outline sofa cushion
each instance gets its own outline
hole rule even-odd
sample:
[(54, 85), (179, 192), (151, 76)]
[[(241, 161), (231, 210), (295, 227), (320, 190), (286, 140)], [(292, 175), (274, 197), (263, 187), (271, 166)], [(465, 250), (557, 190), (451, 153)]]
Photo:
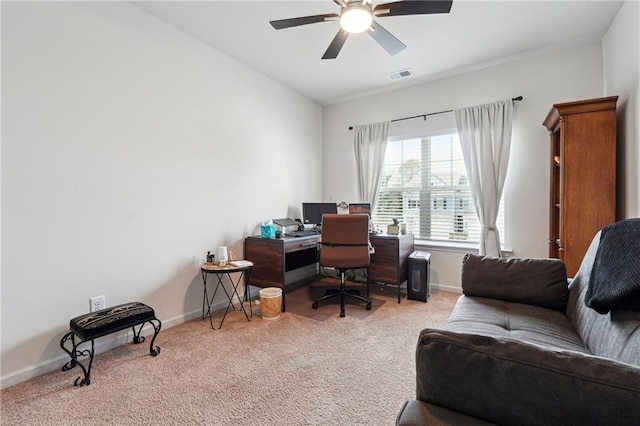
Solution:
[(133, 302), (119, 305), (93, 312), (81, 315), (70, 320), (70, 329), (83, 340), (87, 341), (93, 339), (118, 331), (156, 319), (154, 310), (150, 307), (140, 302)]
[(463, 260), (462, 267), (462, 287), (464, 295), (499, 299), (529, 304), (553, 309), (564, 310), (568, 299), (568, 282), (564, 263), (557, 259), (519, 258), (501, 258), (466, 254)]
[(589, 283), (592, 268), (599, 243), (600, 232), (598, 233), (592, 242), (575, 277), (570, 284), (570, 292), (566, 313), (572, 324), (591, 353), (600, 356), (635, 365), (640, 367), (640, 312), (634, 311), (613, 311), (603, 316), (585, 305), (585, 298)]
[(595, 424), (640, 425), (640, 368), (592, 355), (548, 348), (508, 338), (498, 338), (440, 330), (426, 329), (421, 332), (416, 350), (417, 399), (498, 424), (523, 425), (578, 425)]
[(518, 339), (536, 344), (548, 346), (554, 348), (589, 353), (578, 334), (564, 313), (551, 309), (494, 299), (467, 296), (463, 295), (459, 299), (444, 329), (462, 333), (472, 333), (489, 336)]

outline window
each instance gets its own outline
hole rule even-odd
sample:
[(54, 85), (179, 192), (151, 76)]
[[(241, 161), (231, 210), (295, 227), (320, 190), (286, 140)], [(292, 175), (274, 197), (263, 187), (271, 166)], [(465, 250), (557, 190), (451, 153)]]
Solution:
[[(468, 179), (457, 132), (449, 131), (444, 134), (413, 138), (393, 138), (388, 141), (377, 201), (372, 217), (373, 222), (383, 230), (397, 218), (406, 223), (408, 232), (412, 232), (418, 239), (429, 240), (436, 242), (479, 242), (480, 228), (471, 195)], [(502, 240), (504, 236), (503, 206), (501, 202), (497, 225)]]

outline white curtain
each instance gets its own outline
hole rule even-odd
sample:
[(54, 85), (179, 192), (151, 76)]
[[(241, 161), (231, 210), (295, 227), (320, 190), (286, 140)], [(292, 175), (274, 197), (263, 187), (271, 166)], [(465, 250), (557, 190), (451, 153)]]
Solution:
[(512, 130), (513, 108), (513, 101), (509, 99), (488, 104), (455, 110), (454, 115), (471, 189), (472, 197), (481, 227), (479, 250), (479, 255), (501, 256), (501, 247), (500, 236), (496, 226), (496, 222), (508, 164)]
[(373, 209), (377, 198), (378, 188), (383, 165), (389, 131), (389, 122), (383, 122), (358, 126), (355, 128), (354, 141), (354, 149), (356, 164), (357, 180), (358, 202), (371, 203)]

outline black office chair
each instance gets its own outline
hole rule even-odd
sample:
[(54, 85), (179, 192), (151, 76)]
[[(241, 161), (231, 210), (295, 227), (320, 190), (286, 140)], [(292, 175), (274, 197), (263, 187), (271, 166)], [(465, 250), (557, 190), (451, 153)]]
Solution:
[(360, 295), (357, 291), (347, 290), (345, 282), (345, 272), (350, 269), (368, 267), (370, 262), (369, 243), (369, 216), (365, 214), (324, 214), (322, 218), (320, 260), (320, 265), (326, 267), (334, 267), (340, 272), (341, 282), (339, 290), (328, 290), (326, 294), (314, 300), (312, 308), (317, 309), (319, 302), (335, 297), (340, 297), (341, 301), (340, 317), (345, 317), (345, 305), (347, 297), (356, 299), (365, 302), (367, 311), (371, 309), (371, 300), (369, 296), (369, 283), (367, 278), (366, 289), (367, 297)]

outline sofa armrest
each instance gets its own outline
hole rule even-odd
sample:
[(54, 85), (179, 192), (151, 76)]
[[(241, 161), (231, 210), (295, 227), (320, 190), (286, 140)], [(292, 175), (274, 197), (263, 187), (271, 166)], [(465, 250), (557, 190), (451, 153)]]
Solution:
[(425, 329), (421, 332), (416, 351), (417, 399), (498, 424), (541, 425), (601, 424), (640, 425), (640, 368), (611, 360), (575, 352), (557, 350), (511, 339), (459, 333), (442, 330)]
[(565, 310), (569, 293), (565, 264), (557, 259), (523, 258), (501, 258), (468, 254), (463, 258), (461, 281), (463, 293), (468, 296), (475, 296), (529, 304), (559, 310)]

